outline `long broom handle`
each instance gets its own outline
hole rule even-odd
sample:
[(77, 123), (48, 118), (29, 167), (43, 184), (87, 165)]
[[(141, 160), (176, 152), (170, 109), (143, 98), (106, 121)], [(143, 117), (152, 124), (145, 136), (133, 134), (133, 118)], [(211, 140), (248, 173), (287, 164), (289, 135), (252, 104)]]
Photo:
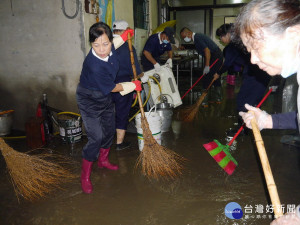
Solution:
[[(201, 77), (197, 79), (197, 80), (189, 89), (181, 98), (181, 101), (192, 89), (202, 78), (205, 74), (201, 75), (203, 76), (199, 76)], [(210, 70), (212, 68), (219, 59), (217, 58), (210, 66)]]
[[(130, 56), (132, 68), (133, 72), (134, 80), (137, 80), (137, 74), (135, 64), (133, 50), (132, 46), (132, 42), (130, 33), (128, 33), (128, 44), (130, 52)], [(141, 95), (140, 91), (137, 91), (137, 95), (140, 109), (142, 118), (145, 118), (145, 114), (142, 101), (141, 96)]]
[[(234, 141), (244, 128), (244, 124), (245, 126), (244, 122), (243, 124), (231, 140), (228, 145), (231, 146)], [(256, 107), (257, 108), (259, 108), (267, 98), (270, 94), (272, 92), (272, 88), (270, 88), (266, 95), (264, 97), (259, 103)]]
[(275, 182), (273, 177), (268, 158), (264, 145), (264, 143), (256, 122), (254, 117), (251, 122), (253, 133), (255, 138), (256, 144), (258, 151), (264, 174), (267, 185), (268, 190), (274, 210), (275, 217), (279, 217), (283, 215), (282, 208), (281, 210), (281, 205)]
[(13, 110), (8, 110), (0, 112), (0, 115), (7, 114), (15, 111)]
[(213, 78), (213, 79), (209, 85), (205, 90), (206, 91), (208, 91), (210, 87), (211, 87), (215, 80), (219, 79), (217, 78)]

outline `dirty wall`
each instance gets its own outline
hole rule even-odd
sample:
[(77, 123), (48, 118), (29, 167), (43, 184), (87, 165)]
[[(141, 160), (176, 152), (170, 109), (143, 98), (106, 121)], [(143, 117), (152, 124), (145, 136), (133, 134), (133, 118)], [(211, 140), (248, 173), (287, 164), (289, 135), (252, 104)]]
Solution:
[[(47, 1), (33, 0), (21, 1), (23, 0), (4, 0), (0, 2), (0, 47), (1, 51), (0, 58), (0, 110), (9, 109), (15, 109), (13, 128), (23, 130), (25, 129), (25, 123), (30, 117), (35, 115), (36, 108), (38, 103), (41, 99), (43, 93), (47, 93), (49, 105), (60, 110), (78, 112), (75, 96), (76, 87), (79, 79), (83, 60), (90, 48), (88, 41), (88, 30), (91, 25), (96, 22), (96, 15), (84, 13), (84, 0), (79, 0), (79, 8), (78, 13), (74, 19), (70, 19), (65, 16), (62, 10), (62, 0)], [(129, 23), (130, 27), (134, 27), (133, 20), (133, 7), (127, 7), (133, 5), (133, 0), (115, 0), (115, 19), (126, 19)], [(76, 0), (64, 0), (65, 13), (70, 16), (74, 15), (76, 11)], [(157, 1), (151, 1), (152, 29), (156, 28), (157, 24)]]
[[(26, 0), (28, 1), (14, 0), (4, 0), (0, 2), (0, 47), (1, 51), (0, 58), (0, 109), (15, 109), (14, 122), (14, 128), (23, 129), (26, 121), (30, 116), (34, 116), (37, 105), (41, 98), (43, 93), (47, 93), (50, 106), (64, 110), (73, 111), (77, 111), (75, 96), (76, 85), (77, 85), (82, 63), (85, 55), (84, 30), (81, 7), (77, 16), (73, 19), (69, 19), (65, 17), (62, 11), (62, 4), (60, 0), (52, 1)], [(73, 15), (76, 10), (76, 6), (75, 1), (65, 1), (66, 14)]]

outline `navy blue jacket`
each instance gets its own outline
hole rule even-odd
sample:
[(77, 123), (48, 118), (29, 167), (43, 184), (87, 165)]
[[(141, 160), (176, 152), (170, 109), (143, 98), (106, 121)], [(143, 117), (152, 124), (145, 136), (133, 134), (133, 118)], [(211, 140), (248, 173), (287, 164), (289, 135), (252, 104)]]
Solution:
[(249, 60), (243, 52), (237, 47), (232, 43), (229, 43), (224, 49), (223, 51), (225, 60), (224, 61), (223, 65), (219, 71), (218, 73), (221, 75), (222, 74), (228, 71), (229, 69), (230, 68), (235, 65), (242, 66), (244, 67), (243, 73), (247, 73), (247, 69), (245, 67), (248, 63), (245, 63), (248, 61), (249, 63)]
[[(148, 39), (144, 47), (143, 51), (145, 50), (151, 53), (152, 57), (158, 62), (160, 62), (159, 57), (164, 54), (165, 51), (171, 51), (172, 49), (171, 45), (170, 43), (166, 44), (164, 43), (160, 44), (160, 41), (158, 35), (160, 34), (152, 34)], [(143, 64), (144, 70), (148, 70), (154, 68), (153, 64), (146, 58), (144, 54), (142, 54), (141, 61), (142, 66)]]
[(80, 85), (85, 88), (90, 90), (101, 91), (104, 95), (108, 95), (114, 88), (116, 86), (115, 81), (116, 76), (119, 69), (119, 64), (117, 55), (112, 45), (112, 54), (109, 58), (108, 62), (101, 60), (92, 54), (92, 48), (84, 60), (84, 61), (80, 78)]
[(295, 112), (282, 113), (278, 114), (274, 114), (270, 115), (272, 116), (273, 125), (273, 129), (298, 129), (297, 114), (298, 113), (294, 111)]
[[(116, 77), (115, 83), (126, 82), (131, 81), (131, 78), (133, 78), (133, 72), (131, 63), (129, 47), (127, 42), (124, 43), (124, 44), (117, 49), (116, 50), (117, 57), (119, 62), (119, 70)], [(141, 71), (140, 67), (134, 47), (133, 48), (134, 58), (137, 75), (141, 74), (142, 71)]]
[(211, 54), (213, 54), (221, 52), (220, 48), (217, 45), (217, 44), (212, 41), (209, 37), (205, 35), (200, 33), (196, 33), (194, 36), (194, 41), (195, 47), (198, 53), (204, 56), (204, 49), (207, 48), (210, 50)]

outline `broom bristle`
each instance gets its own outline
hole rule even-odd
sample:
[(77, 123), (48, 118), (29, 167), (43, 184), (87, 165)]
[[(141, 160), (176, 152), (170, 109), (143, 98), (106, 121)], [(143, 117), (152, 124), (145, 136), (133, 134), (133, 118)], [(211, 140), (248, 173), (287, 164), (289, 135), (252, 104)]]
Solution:
[(159, 145), (153, 137), (147, 121), (142, 119), (142, 125), (144, 141), (144, 145), (143, 149), (138, 158), (136, 166), (141, 166), (142, 170), (142, 174), (149, 178), (159, 179), (160, 177), (167, 178), (174, 178), (181, 174), (183, 169), (183, 165), (184, 161), (187, 161), (183, 157), (172, 151), (163, 146)]
[(185, 109), (181, 110), (180, 115), (181, 120), (185, 122), (192, 122), (198, 114), (199, 112), (199, 108), (204, 99), (207, 94), (207, 92), (205, 92), (197, 99), (196, 103), (189, 107)]
[(60, 185), (69, 181), (77, 177), (74, 175), (67, 169), (58, 163), (51, 162), (50, 159), (54, 160), (60, 160), (62, 164), (66, 157), (58, 155), (50, 154), (45, 153), (37, 155), (31, 155), (24, 153), (18, 152), (16, 151), (6, 144), (4, 140), (0, 137), (0, 149), (4, 158), (6, 162), (7, 166), (14, 188), (15, 192), (17, 196), (19, 195), (23, 196), (26, 200), (33, 201), (45, 196), (45, 195), (58, 188), (60, 188)]

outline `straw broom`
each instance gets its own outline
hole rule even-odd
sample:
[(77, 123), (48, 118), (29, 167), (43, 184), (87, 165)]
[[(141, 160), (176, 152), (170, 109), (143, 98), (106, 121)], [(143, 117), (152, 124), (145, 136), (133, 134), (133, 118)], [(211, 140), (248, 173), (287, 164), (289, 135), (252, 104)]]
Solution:
[(283, 214), (279, 197), (277, 190), (277, 188), (273, 177), (268, 158), (265, 148), (263, 140), (254, 117), (251, 122), (252, 129), (259, 155), (263, 170), (268, 190), (272, 204), (274, 208), (274, 211), (275, 217), (279, 217), (283, 215)]
[[(24, 153), (18, 152), (16, 151), (6, 144), (4, 140), (0, 137), (0, 149), (5, 160), (14, 188), (17, 197), (17, 199), (19, 195), (26, 199), (26, 200), (33, 201), (45, 196), (45, 195), (58, 188), (60, 188), (60, 183), (65, 183), (76, 177), (68, 169), (63, 168), (62, 164), (66, 159), (62, 156), (46, 153), (35, 155), (31, 155)], [(59, 160), (59, 162), (55, 163), (48, 160)]]
[[(142, 170), (142, 174), (149, 178), (159, 179), (160, 177), (167, 178), (174, 178), (182, 173), (183, 165), (182, 165), (185, 159), (176, 153), (170, 150), (163, 146), (159, 145), (153, 137), (146, 118), (141, 98), (141, 95), (139, 91), (137, 91), (137, 95), (141, 113), (141, 124), (143, 132), (144, 143), (144, 147), (137, 160), (136, 167), (141, 166)], [(137, 76), (135, 64), (131, 38), (130, 34), (128, 34), (128, 42), (130, 53), (131, 62), (133, 71), (134, 79), (137, 80)]]
[(217, 78), (214, 78), (206, 89), (198, 99), (195, 104), (191, 105), (193, 106), (188, 107), (185, 109), (183, 109), (179, 112), (181, 120), (185, 122), (192, 122), (198, 113), (199, 112), (199, 108), (201, 104), (205, 98), (208, 93), (208, 91), (209, 89), (216, 79)]

